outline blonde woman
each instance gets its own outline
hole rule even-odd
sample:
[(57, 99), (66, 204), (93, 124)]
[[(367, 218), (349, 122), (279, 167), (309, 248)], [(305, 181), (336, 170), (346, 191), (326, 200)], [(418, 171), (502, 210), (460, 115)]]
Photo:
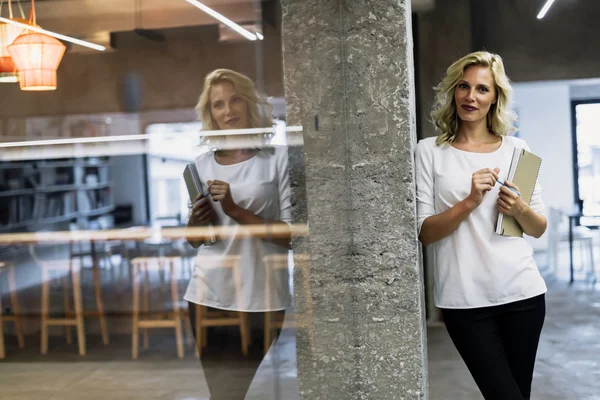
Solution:
[[(280, 268), (266, 275), (265, 256), (278, 255), (287, 260), (291, 237), (291, 192), (288, 171), (286, 148), (257, 148), (257, 135), (244, 135), (243, 144), (237, 145), (240, 135), (209, 137), (215, 150), (198, 156), (195, 161), (201, 179), (211, 195), (196, 201), (191, 211), (188, 226), (201, 226), (212, 222), (215, 226), (231, 228), (238, 235), (222, 237), (212, 246), (201, 246), (201, 242), (191, 242), (194, 247), (199, 247), (194, 273), (184, 297), (189, 302), (191, 322), (195, 332), (195, 304), (213, 309), (241, 312), (247, 318), (250, 313), (281, 312), (290, 305), (291, 299), (287, 269)], [(269, 104), (257, 92), (254, 84), (248, 77), (231, 70), (219, 69), (207, 74), (197, 108), (205, 130), (233, 130), (273, 126), (267, 110)], [(252, 379), (252, 374), (232, 374), (236, 381), (231, 385), (217, 385), (218, 372), (203, 361), (205, 373), (212, 399), (243, 399)], [(246, 235), (243, 227), (249, 225), (279, 226), (287, 234), (273, 239)], [(245, 363), (245, 368), (257, 369), (261, 360), (255, 358)], [(231, 259), (235, 259), (235, 270), (228, 267)], [(270, 294), (267, 302), (266, 295), (267, 285)]]
[[(500, 56), (487, 52), (476, 52), (459, 59), (448, 68), (446, 76), (436, 89), (437, 94), (432, 119), (441, 136), (420, 140), (416, 150), (416, 167), (419, 241), (434, 248), (434, 297), (436, 305), (440, 308), (450, 336), (486, 400), (529, 400), (536, 353), (545, 316), (545, 284), (534, 261), (532, 249), (525, 239), (496, 235), (494, 229), (498, 212), (515, 217), (525, 234), (538, 238), (544, 233), (547, 223), (543, 213), (544, 205), (540, 196), (540, 185), (536, 184), (530, 205), (508, 188), (497, 184), (497, 179), (506, 180), (514, 147), (529, 149), (524, 141), (512, 136), (516, 116), (511, 110), (510, 99), (512, 90)], [(512, 182), (505, 182), (508, 187), (519, 190)]]

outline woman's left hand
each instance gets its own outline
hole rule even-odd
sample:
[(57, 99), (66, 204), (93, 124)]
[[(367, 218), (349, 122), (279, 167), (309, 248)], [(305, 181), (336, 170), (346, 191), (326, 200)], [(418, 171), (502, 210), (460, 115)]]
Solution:
[(213, 200), (221, 203), (221, 206), (225, 214), (231, 217), (238, 207), (234, 201), (231, 194), (230, 185), (226, 182), (218, 180), (208, 181), (208, 190), (211, 195)]
[(522, 199), (520, 195), (509, 189), (508, 187), (512, 188), (519, 192), (520, 192), (519, 188), (511, 182), (505, 181), (505, 185), (509, 187), (501, 186), (500, 188), (498, 201), (497, 202), (499, 210), (502, 214), (515, 217), (523, 214), (526, 210), (528, 206)]

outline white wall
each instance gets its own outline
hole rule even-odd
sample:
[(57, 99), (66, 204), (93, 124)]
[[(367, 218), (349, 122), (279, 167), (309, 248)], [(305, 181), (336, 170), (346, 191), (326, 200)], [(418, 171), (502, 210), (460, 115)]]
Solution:
[(581, 80), (573, 81), (570, 86), (570, 96), (572, 100), (587, 100), (594, 99), (592, 100), (600, 99), (600, 79), (588, 79), (586, 80)]
[[(572, 206), (574, 199), (573, 192), (572, 145), (570, 97), (570, 86), (568, 81), (524, 83), (514, 84), (515, 91), (514, 95), (515, 107), (519, 115), (519, 137), (525, 139), (533, 152), (542, 158), (542, 165), (539, 178), (542, 189), (543, 199), (547, 206), (563, 207), (567, 208)], [(546, 237), (536, 240), (532, 239), (532, 244), (535, 249), (544, 249), (546, 245)]]
[(147, 221), (146, 184), (145, 180), (143, 155), (130, 155), (126, 156), (117, 156), (111, 158), (114, 199), (116, 205), (121, 205), (130, 204), (133, 206), (132, 215), (134, 224), (139, 225), (144, 225)]

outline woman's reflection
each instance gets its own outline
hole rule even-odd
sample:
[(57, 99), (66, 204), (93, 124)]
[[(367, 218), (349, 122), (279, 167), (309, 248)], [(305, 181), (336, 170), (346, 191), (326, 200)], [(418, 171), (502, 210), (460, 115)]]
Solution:
[[(213, 150), (198, 156), (195, 163), (204, 187), (208, 187), (209, 196), (197, 199), (191, 210), (188, 225), (203, 226), (212, 222), (215, 226), (235, 229), (236, 235), (220, 236), (215, 244), (205, 247), (202, 240), (189, 240), (193, 246), (199, 248), (193, 275), (184, 298), (189, 302), (191, 323), (194, 331), (203, 334), (203, 329), (197, 329), (197, 316), (207, 318), (205, 311), (234, 311), (244, 321), (248, 321), (250, 313), (281, 312), (289, 306), (291, 300), (287, 267), (287, 258), (291, 237), (291, 195), (286, 148), (259, 146), (265, 135), (226, 135), (209, 138)], [(205, 130), (226, 130), (271, 127), (273, 123), (269, 115), (270, 107), (265, 98), (258, 93), (253, 82), (247, 77), (232, 70), (218, 69), (207, 75), (197, 108)], [(215, 381), (216, 371), (205, 366), (205, 373), (212, 399), (243, 399), (253, 377), (244, 378), (241, 373), (220, 378), (221, 383)], [(249, 226), (285, 232), (271, 238), (248, 235)], [(244, 322), (241, 328), (242, 340), (250, 333)], [(279, 255), (279, 267), (275, 268), (269, 261)], [(257, 369), (261, 360), (257, 360), (252, 369)], [(200, 344), (205, 338), (195, 337)], [(202, 313), (195, 313), (199, 305)]]

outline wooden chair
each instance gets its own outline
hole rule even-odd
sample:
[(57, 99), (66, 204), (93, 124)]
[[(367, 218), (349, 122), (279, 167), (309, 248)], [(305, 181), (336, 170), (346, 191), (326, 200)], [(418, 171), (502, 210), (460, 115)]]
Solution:
[[(197, 350), (197, 356), (201, 357), (203, 348), (207, 346), (207, 328), (221, 326), (239, 326), (241, 339), (241, 349), (244, 356), (248, 356), (248, 350), (251, 340), (250, 325), (247, 313), (232, 311), (208, 311), (206, 306), (196, 305), (195, 308), (196, 316), (196, 324), (195, 331)], [(239, 305), (242, 284), (239, 266), (240, 256), (234, 256), (226, 257), (216, 256), (219, 260), (219, 268), (227, 268), (232, 270), (235, 290), (236, 301)], [(202, 263), (204, 258), (207, 266), (212, 262), (211, 257), (203, 256), (199, 256), (198, 263)]]
[[(559, 243), (568, 243), (569, 238), (568, 233), (568, 224), (570, 222), (563, 210), (555, 207), (549, 207), (548, 217), (548, 264), (552, 272), (557, 273), (559, 262), (558, 258), (560, 252)], [(596, 281), (596, 273), (594, 259), (594, 242), (598, 233), (584, 226), (574, 226), (572, 232), (574, 245), (578, 243), (581, 254), (581, 265), (578, 271), (586, 273), (586, 279), (591, 280), (594, 284)], [(586, 255), (587, 252), (588, 263), (584, 262)], [(589, 266), (588, 272), (584, 270), (586, 266)], [(572, 249), (575, 250), (575, 245)]]
[[(105, 266), (112, 271), (112, 264), (110, 261), (110, 256), (107, 256), (105, 250), (92, 252), (91, 249), (89, 252), (83, 249), (83, 244), (79, 243), (69, 242), (69, 252), (71, 260), (78, 259), (81, 269), (84, 265), (85, 257), (90, 257), (92, 261), (92, 275), (96, 308), (96, 312), (85, 312), (85, 316), (94, 316), (99, 318), (102, 340), (104, 345), (109, 345), (109, 337), (104, 308), (104, 303), (102, 293), (102, 287), (99, 260), (104, 260)], [(68, 278), (65, 281), (65, 308), (69, 313), (68, 288)], [(67, 337), (67, 343), (70, 343), (71, 332), (69, 327), (67, 327), (66, 335)], [(89, 244), (95, 248), (100, 244), (91, 242)]]
[[(132, 359), (138, 359), (139, 349), (139, 330), (144, 329), (144, 349), (149, 346), (148, 329), (159, 328), (174, 328), (175, 332), (177, 352), (179, 358), (183, 358), (184, 356), (181, 314), (179, 305), (178, 282), (176, 271), (176, 261), (182, 262), (180, 257), (138, 257), (131, 261), (134, 276), (133, 295), (132, 334)], [(151, 317), (149, 310), (150, 294), (150, 288), (149, 271), (154, 270), (161, 273), (168, 269), (170, 281), (171, 300), (173, 304), (173, 311), (169, 313), (160, 312)], [(143, 297), (143, 315), (140, 319), (140, 282), (142, 273), (144, 274)]]
[(14, 266), (9, 262), (0, 262), (0, 277), (3, 273), (7, 274), (8, 287), (10, 295), (12, 311), (11, 315), (3, 315), (3, 308), (1, 302), (1, 293), (0, 296), (0, 359), (5, 358), (5, 351), (3, 323), (6, 322), (13, 322), (15, 327), (19, 348), (24, 348), (24, 335), (21, 323), (21, 319), (18, 302)]
[[(61, 260), (57, 261), (40, 261), (42, 278), (41, 321), (41, 354), (47, 354), (48, 348), (48, 326), (65, 326), (66, 332), (67, 343), (71, 343), (70, 326), (76, 326), (79, 354), (82, 356), (86, 354), (86, 343), (84, 323), (84, 316), (80, 274), (81, 272), (80, 264), (74, 260)], [(65, 306), (65, 318), (54, 318), (49, 316), (50, 302), (50, 289), (51, 273), (58, 272), (63, 274)], [(69, 277), (71, 278), (73, 286), (73, 295), (75, 314), (71, 314), (69, 302)]]
[[(315, 336), (312, 321), (313, 306), (312, 305), (309, 276), (310, 256), (296, 254), (294, 258), (295, 263), (294, 268), (300, 276), (304, 289), (304, 294), (307, 299), (305, 303), (307, 306), (303, 312), (295, 312), (289, 323), (289, 327), (307, 329), (313, 356), (315, 355)], [(269, 255), (265, 257), (265, 279), (266, 283), (265, 290), (267, 309), (272, 302), (272, 289), (269, 284), (271, 275), (279, 270), (288, 268), (288, 254), (282, 255)], [(266, 354), (272, 344), (275, 330), (284, 328), (285, 314), (274, 312), (265, 312), (264, 331), (264, 353)]]

